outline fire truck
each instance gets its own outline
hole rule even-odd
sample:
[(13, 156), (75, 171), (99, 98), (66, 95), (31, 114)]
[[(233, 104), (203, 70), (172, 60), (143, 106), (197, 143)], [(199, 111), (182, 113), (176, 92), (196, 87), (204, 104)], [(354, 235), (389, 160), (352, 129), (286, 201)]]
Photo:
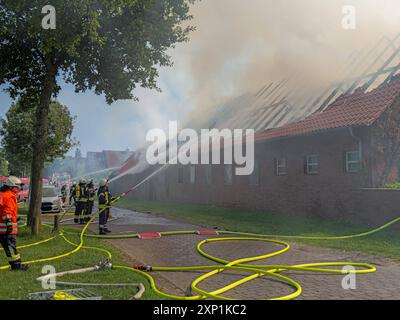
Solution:
[[(17, 198), (18, 202), (21, 202), (28, 201), (29, 195), (30, 179), (28, 178), (20, 178), (20, 179), (22, 182), (22, 187), (20, 192), (18, 193)], [(6, 176), (0, 178), (0, 186), (2, 186), (4, 181), (6, 181), (8, 177), (4, 177)], [(45, 185), (49, 183), (49, 180), (45, 179), (42, 179), (44, 185)]]

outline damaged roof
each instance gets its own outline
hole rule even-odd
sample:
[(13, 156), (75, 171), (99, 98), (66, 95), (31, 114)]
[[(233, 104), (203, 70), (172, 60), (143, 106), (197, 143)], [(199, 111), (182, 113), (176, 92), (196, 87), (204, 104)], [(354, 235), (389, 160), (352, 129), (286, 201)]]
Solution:
[(285, 125), (277, 128), (264, 131), (256, 136), (256, 140), (267, 140), (308, 134), (326, 130), (349, 127), (354, 127), (363, 125), (368, 126), (374, 123), (382, 114), (386, 110), (391, 106), (400, 95), (400, 77), (398, 76), (390, 81), (381, 85), (370, 92), (365, 92), (365, 87), (360, 87), (352, 95), (342, 95), (331, 104), (322, 112), (312, 114), (303, 120)]

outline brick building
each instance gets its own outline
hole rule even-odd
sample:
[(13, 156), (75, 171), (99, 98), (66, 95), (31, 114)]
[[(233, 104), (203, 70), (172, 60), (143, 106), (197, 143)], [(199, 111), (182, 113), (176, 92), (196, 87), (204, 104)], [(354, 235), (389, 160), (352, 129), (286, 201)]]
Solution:
[[(387, 183), (399, 180), (400, 111), (400, 77), (394, 77), (367, 93), (365, 87), (360, 87), (351, 94), (344, 94), (338, 97), (321, 112), (315, 112), (302, 120), (291, 122), (276, 128), (264, 130), (256, 134), (255, 159), (255, 170), (251, 176), (235, 176), (232, 165), (194, 165), (190, 166), (171, 165), (132, 194), (134, 198), (170, 202), (204, 204), (247, 208), (287, 214), (316, 216), (326, 218), (341, 219), (358, 223), (381, 223), (399, 214), (400, 194), (397, 190), (386, 190), (378, 189)], [(112, 186), (119, 191), (140, 181), (157, 168), (153, 166), (123, 177)], [(142, 150), (137, 152), (126, 164), (137, 167)]]

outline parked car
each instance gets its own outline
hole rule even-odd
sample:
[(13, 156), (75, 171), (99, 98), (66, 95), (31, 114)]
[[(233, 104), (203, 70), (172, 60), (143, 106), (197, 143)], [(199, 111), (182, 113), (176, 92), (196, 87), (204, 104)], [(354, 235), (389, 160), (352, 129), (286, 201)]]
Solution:
[(60, 198), (58, 189), (53, 186), (47, 185), (43, 186), (42, 197), (42, 202), (41, 209), (42, 213), (60, 213), (62, 206), (61, 200)]

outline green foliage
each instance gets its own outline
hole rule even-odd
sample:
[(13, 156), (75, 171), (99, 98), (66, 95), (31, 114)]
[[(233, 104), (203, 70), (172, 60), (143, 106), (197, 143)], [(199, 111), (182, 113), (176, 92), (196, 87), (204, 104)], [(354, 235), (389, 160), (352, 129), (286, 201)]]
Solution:
[(385, 185), (384, 188), (389, 189), (400, 189), (400, 182), (395, 182), (397, 183), (387, 184)]
[(50, 3), (46, 0), (0, 0), (0, 82), (12, 98), (39, 99), (39, 106), (35, 116), (36, 133), (34, 137), (31, 179), (31, 203), (29, 215), (29, 223), (32, 228), (32, 234), (39, 232), (40, 218), (40, 207), (37, 199), (40, 195), (40, 182), (46, 158), (45, 146), (48, 133), (47, 116), (51, 99), (59, 92), (60, 87), (57, 83), (61, 74), (65, 81), (75, 86), (76, 93), (92, 90), (99, 95), (104, 95), (108, 104), (120, 99), (135, 99), (134, 90), (137, 85), (156, 90), (157, 66), (170, 66), (172, 62), (167, 51), (177, 43), (187, 41), (189, 32), (194, 28), (190, 26), (183, 26), (184, 22), (191, 19), (188, 6), (196, 0), (52, 0), (50, 4), (56, 9), (56, 29), (47, 29), (42, 28), (42, 8)]
[(9, 175), (9, 164), (6, 158), (5, 154), (4, 149), (0, 149), (0, 176), (5, 176)]
[[(104, 94), (108, 103), (121, 99), (134, 98), (133, 92), (137, 84), (152, 89), (156, 88), (157, 66), (168, 66), (172, 63), (166, 51), (178, 42), (188, 41), (187, 34), (194, 29), (190, 26), (183, 27), (182, 23), (190, 19), (189, 6), (195, 0), (76, 0), (72, 1), (54, 0), (49, 3), (56, 8), (56, 30), (44, 30), (41, 25), (44, 15), (40, 12), (44, 6), (49, 4), (47, 0), (2, 0), (0, 6), (0, 84), (8, 84), (7, 91), (14, 97), (22, 95), (40, 96), (45, 86), (45, 77), (51, 66), (62, 72), (66, 81), (75, 85), (77, 92), (93, 89), (98, 94)], [(61, 88), (57, 87), (56, 92)]]
[[(105, 253), (94, 249), (82, 248), (80, 251), (65, 258), (48, 262), (32, 264), (28, 271), (16, 274), (7, 270), (1, 270), (0, 293), (0, 300), (7, 300), (13, 299), (24, 300), (29, 299), (29, 293), (36, 292), (47, 291), (42, 288), (41, 283), (34, 280), (41, 275), (43, 266), (50, 263), (58, 272), (93, 266), (106, 258)], [(142, 298), (144, 300), (153, 300), (161, 298), (149, 287), (147, 279), (129, 270), (113, 269), (106, 271), (102, 271), (73, 275), (68, 275), (62, 278), (65, 281), (91, 283), (120, 283), (139, 282), (145, 284), (146, 290)], [(63, 254), (75, 248), (60, 237), (55, 238), (55, 239), (40, 245), (22, 249), (20, 251), (22, 259), (26, 261)], [(100, 296), (105, 300), (129, 300), (137, 292), (137, 288), (127, 287), (89, 287), (88, 290)], [(105, 249), (111, 252), (113, 257), (112, 262), (115, 265), (127, 265), (124, 261), (126, 258), (123, 253), (106, 241), (97, 239), (85, 238), (85, 245), (89, 247), (95, 247)], [(50, 228), (43, 228), (40, 236), (32, 238), (27, 228), (21, 226), (18, 238), (18, 245), (20, 246), (43, 240), (54, 236)], [(79, 243), (79, 239), (78, 235), (66, 234), (67, 238), (74, 243)], [(6, 265), (7, 263), (4, 252), (0, 251), (0, 265)], [(73, 229), (67, 229), (66, 232), (77, 232)], [(66, 287), (57, 286), (57, 290), (62, 290)], [(77, 287), (71, 287), (67, 289), (72, 289)], [(51, 223), (51, 218), (47, 221)]]
[[(5, 119), (1, 120), (0, 134), (2, 137), (2, 143), (4, 147), (5, 155), (9, 162), (12, 174), (19, 175), (28, 174), (33, 152), (33, 140), (35, 128), (34, 122), (34, 118), (36, 107), (29, 106), (19, 101), (12, 105), (6, 115)], [(50, 106), (48, 140), (46, 150), (46, 161), (52, 161), (57, 158), (62, 157), (77, 143), (71, 136), (72, 135), (74, 118), (71, 115), (67, 107), (53, 100)]]

